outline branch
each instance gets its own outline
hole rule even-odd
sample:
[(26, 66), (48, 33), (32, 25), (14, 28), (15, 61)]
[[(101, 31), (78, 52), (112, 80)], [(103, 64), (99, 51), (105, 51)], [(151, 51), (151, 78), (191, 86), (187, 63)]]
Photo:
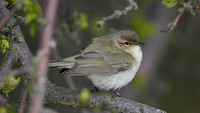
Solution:
[(115, 10), (113, 14), (103, 18), (102, 20), (96, 22), (96, 26), (99, 27), (103, 27), (104, 23), (109, 20), (113, 20), (112, 19), (121, 17), (122, 15), (126, 15), (127, 13), (133, 9), (136, 10), (138, 9), (138, 7), (137, 3), (133, 0), (128, 0), (129, 4), (129, 6), (128, 6), (123, 10), (119, 11), (121, 10)]
[[(124, 98), (118, 97), (114, 97), (108, 93), (104, 94), (95, 93), (91, 93), (91, 96), (87, 103), (84, 107), (89, 108), (98, 108), (101, 106), (107, 110), (111, 112), (118, 113), (158, 113), (166, 113), (166, 112), (159, 109), (154, 108), (150, 106), (146, 105), (133, 101)], [(80, 107), (79, 101), (79, 96), (80, 92), (77, 90), (72, 90), (60, 87), (57, 87), (51, 84), (49, 84), (47, 85), (46, 98), (46, 102), (51, 103), (57, 104), (70, 106), (75, 107)]]
[(0, 29), (10, 20), (16, 11), (15, 7), (14, 9), (12, 9), (10, 13), (0, 22)]
[(189, 9), (190, 12), (194, 17), (195, 13), (193, 11), (193, 6), (191, 4), (191, 0), (189, 0), (189, 1), (185, 3), (183, 2), (181, 2), (183, 6), (177, 10), (178, 13), (173, 22), (168, 25), (168, 30), (162, 30), (160, 31), (166, 33), (171, 31), (174, 30), (178, 23), (181, 17), (187, 8), (188, 9)]
[(26, 105), (27, 107), (28, 93), (28, 89), (25, 87), (27, 86), (25, 86), (20, 93), (20, 96), (19, 101), (17, 106), (17, 110), (16, 113), (25, 113)]
[[(27, 67), (32, 56), (32, 54), (29, 49), (24, 39), (23, 35), (19, 26), (16, 26), (12, 28), (12, 37), (8, 37), (9, 39), (12, 43), (12, 48), (9, 50), (4, 58), (2, 65), (0, 69), (0, 80), (1, 80), (9, 73), (14, 62), (19, 61), (19, 65), (20, 65), (23, 72), (27, 72), (25, 74), (24, 81), (27, 83), (29, 83), (30, 77), (27, 71)], [(15, 18), (12, 17), (12, 13), (9, 13), (9, 11), (6, 7), (4, 4), (3, 6), (4, 0), (1, 0), (0, 3), (0, 10), (1, 8), (0, 15), (0, 20), (7, 18), (8, 22), (4, 24), (8, 25), (8, 23), (11, 24), (15, 25), (16, 22)], [(23, 89), (23, 91), (21, 97), (19, 101), (17, 112), (19, 113), (23, 113), (25, 109), (25, 105), (27, 100), (28, 93), (27, 95), (27, 89)], [(22, 41), (18, 41), (19, 38)], [(23, 71), (24, 70), (26, 71)]]
[(37, 72), (35, 76), (33, 74), (33, 78), (31, 86), (32, 87), (31, 96), (30, 103), (31, 101), (29, 113), (39, 113), (42, 111), (44, 94), (46, 90), (45, 87), (47, 75), (47, 71), (49, 58), (50, 50), (50, 42), (53, 32), (54, 21), (56, 16), (56, 12), (58, 3), (59, 0), (48, 0), (46, 9), (45, 18), (47, 20), (47, 24), (45, 25), (43, 30), (42, 32), (41, 39), (40, 48), (38, 52), (39, 61), (37, 67)]
[(2, 64), (0, 68), (0, 80), (2, 80), (10, 71), (12, 67), (14, 60), (14, 56), (11, 51), (10, 49), (9, 52), (7, 52), (6, 56), (5, 56)]
[[(12, 33), (11, 37), (7, 37), (12, 43), (12, 47), (10, 51), (8, 51), (6, 57), (4, 59), (5, 62), (3, 62), (0, 72), (0, 81), (2, 78), (1, 73), (4, 72), (3, 75), (9, 74), (8, 73), (9, 71), (7, 67), (12, 67), (12, 63), (17, 61), (19, 60), (21, 64), (21, 66), (25, 66), (28, 62), (32, 56), (32, 54), (29, 49), (24, 39), (23, 35), (19, 26), (15, 26), (12, 28), (11, 35)], [(4, 1), (5, 0), (1, 0), (0, 3), (0, 10), (1, 8), (0, 15), (0, 20), (4, 19), (4, 18), (8, 17), (9, 14), (11, 14), (4, 4), (3, 5)], [(17, 22), (14, 17), (11, 18), (7, 20), (10, 20), (6, 23), (8, 26), (8, 23), (14, 25), (19, 22)], [(22, 41), (18, 41), (19, 38)]]

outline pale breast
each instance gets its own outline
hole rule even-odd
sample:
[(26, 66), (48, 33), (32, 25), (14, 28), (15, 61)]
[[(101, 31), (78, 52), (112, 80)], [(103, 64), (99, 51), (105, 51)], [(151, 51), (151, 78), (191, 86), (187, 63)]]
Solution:
[(115, 90), (127, 85), (130, 81), (131, 82), (135, 75), (138, 70), (141, 63), (142, 57), (142, 52), (140, 46), (136, 46), (132, 48), (131, 49), (130, 53), (132, 54), (135, 59), (135, 61), (132, 66), (131, 68), (126, 71), (120, 72), (116, 74), (104, 76), (100, 75), (89, 75), (88, 77), (92, 82), (95, 86), (101, 90), (105, 90), (106, 91), (111, 89)]

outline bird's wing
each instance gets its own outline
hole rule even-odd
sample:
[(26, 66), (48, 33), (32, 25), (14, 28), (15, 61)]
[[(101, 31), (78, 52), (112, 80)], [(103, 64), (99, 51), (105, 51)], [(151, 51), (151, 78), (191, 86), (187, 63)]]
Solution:
[(65, 71), (65, 74), (72, 75), (109, 75), (114, 74), (118, 72), (124, 71), (128, 69), (132, 66), (132, 61), (130, 60), (134, 60), (132, 56), (128, 54), (128, 56), (124, 57), (124, 52), (120, 51), (121, 52), (117, 51), (115, 52), (108, 50), (110, 51), (105, 51), (104, 49), (103, 53), (101, 50), (92, 50), (94, 51), (87, 52), (75, 57), (75, 66), (70, 69)]

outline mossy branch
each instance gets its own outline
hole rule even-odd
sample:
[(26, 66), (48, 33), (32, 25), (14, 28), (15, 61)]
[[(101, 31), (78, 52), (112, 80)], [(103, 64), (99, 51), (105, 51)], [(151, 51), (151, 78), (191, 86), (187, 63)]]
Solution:
[[(166, 113), (166, 112), (156, 108), (143, 104), (127, 99), (116, 96), (114, 96), (108, 93), (100, 93), (93, 92), (90, 97), (87, 103), (84, 107), (89, 108), (101, 108), (114, 113)], [(75, 107), (80, 107), (79, 98), (80, 92), (77, 90), (73, 90), (61, 87), (58, 87), (49, 83), (47, 86), (46, 93), (46, 102), (55, 104), (64, 105)]]

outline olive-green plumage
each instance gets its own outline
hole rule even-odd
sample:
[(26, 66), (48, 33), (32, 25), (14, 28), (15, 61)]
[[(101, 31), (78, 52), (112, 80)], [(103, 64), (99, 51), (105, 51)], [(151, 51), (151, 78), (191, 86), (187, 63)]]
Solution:
[(67, 75), (87, 75), (102, 76), (106, 76), (113, 75), (117, 73), (126, 71), (130, 69), (133, 65), (135, 59), (132, 53), (132, 47), (140, 45), (142, 43), (139, 43), (139, 38), (135, 32), (127, 30), (123, 30), (118, 32), (103, 36), (99, 37), (93, 39), (92, 43), (89, 45), (82, 51), (78, 54), (71, 57), (66, 58), (58, 60), (51, 61), (49, 64), (49, 67), (54, 68), (64, 68), (63, 72)]

